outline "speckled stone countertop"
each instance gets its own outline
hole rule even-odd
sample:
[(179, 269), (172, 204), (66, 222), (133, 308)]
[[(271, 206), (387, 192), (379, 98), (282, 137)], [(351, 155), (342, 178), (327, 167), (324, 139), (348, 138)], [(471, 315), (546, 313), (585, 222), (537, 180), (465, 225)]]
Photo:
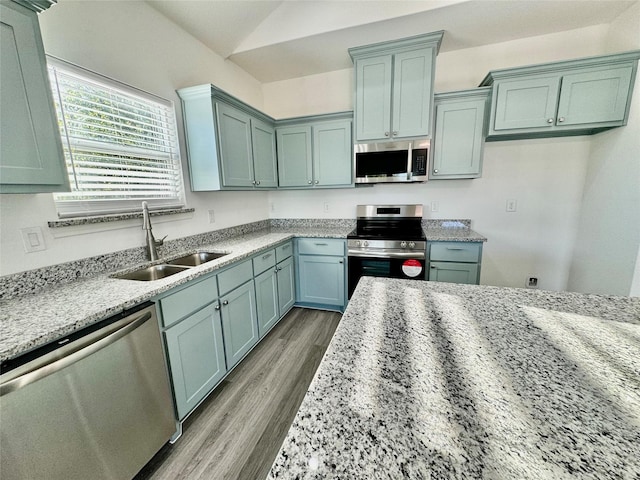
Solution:
[(599, 479), (639, 479), (640, 471), (640, 299), (366, 277), (361, 280), (306, 395), (271, 470), (268, 479)]
[[(326, 228), (316, 226), (291, 228), (272, 228), (226, 239), (210, 245), (203, 245), (196, 250), (225, 252), (229, 254), (221, 258), (163, 279), (147, 282), (110, 278), (112, 274), (136, 270), (141, 265), (133, 265), (129, 268), (43, 289), (34, 294), (24, 295), (0, 301), (0, 362), (13, 357), (97, 321), (151, 299), (155, 296), (198, 277), (248, 257), (278, 243), (294, 237), (346, 238), (353, 226)], [(154, 263), (164, 263), (168, 259), (175, 258), (195, 250), (176, 252), (169, 257)]]
[(486, 242), (487, 238), (481, 235), (470, 228), (471, 220), (441, 220), (425, 219), (423, 222), (423, 228), (427, 241), (446, 241), (469, 242)]

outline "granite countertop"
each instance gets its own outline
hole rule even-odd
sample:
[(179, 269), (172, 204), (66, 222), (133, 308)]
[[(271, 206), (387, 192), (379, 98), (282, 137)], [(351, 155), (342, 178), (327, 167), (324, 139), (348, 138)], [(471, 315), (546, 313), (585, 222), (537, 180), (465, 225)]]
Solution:
[[(314, 227), (277, 228), (245, 234), (200, 247), (196, 250), (223, 252), (229, 253), (221, 258), (163, 279), (147, 282), (110, 278), (115, 273), (137, 270), (142, 265), (135, 265), (125, 270), (119, 270), (57, 286), (48, 287), (34, 294), (20, 296), (0, 301), (0, 362), (13, 357), (100, 320), (151, 299), (155, 296), (207, 273), (249, 257), (262, 250), (293, 237), (346, 238), (352, 227), (336, 228)], [(178, 257), (193, 250), (176, 252), (166, 259)], [(164, 263), (165, 259), (153, 263)]]
[(360, 282), (296, 416), (269, 475), (268, 479), (375, 479), (379, 478), (496, 479), (640, 479), (640, 299), (518, 289), (364, 277)]

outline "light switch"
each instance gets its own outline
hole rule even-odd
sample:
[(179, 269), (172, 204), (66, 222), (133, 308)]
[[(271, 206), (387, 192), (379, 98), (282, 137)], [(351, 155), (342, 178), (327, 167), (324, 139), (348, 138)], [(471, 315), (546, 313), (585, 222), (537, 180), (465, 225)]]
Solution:
[(508, 199), (506, 203), (506, 211), (509, 212), (516, 212), (517, 210), (517, 200), (515, 199)]
[(46, 248), (42, 231), (40, 227), (30, 227), (26, 228), (21, 228), (21, 232), (24, 248), (26, 253), (45, 250)]
[(439, 210), (439, 202), (437, 201), (431, 201), (431, 205), (430, 203), (431, 208), (431, 212), (438, 212)]

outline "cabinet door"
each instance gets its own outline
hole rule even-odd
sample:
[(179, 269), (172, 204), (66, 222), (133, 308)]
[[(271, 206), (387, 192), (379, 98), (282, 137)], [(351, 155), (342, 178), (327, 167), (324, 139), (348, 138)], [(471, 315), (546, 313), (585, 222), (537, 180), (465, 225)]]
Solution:
[(557, 116), (557, 126), (607, 122), (618, 122), (624, 120), (633, 68), (627, 67), (573, 74), (563, 76)]
[(280, 317), (284, 316), (291, 308), (295, 302), (295, 285), (294, 264), (293, 257), (289, 257), (277, 265), (278, 307), (279, 307)]
[(429, 272), (429, 281), (435, 281), (465, 284), (478, 284), (478, 264), (446, 262), (431, 262)]
[(398, 138), (426, 136), (430, 134), (430, 126), (431, 106), (433, 101), (432, 70), (434, 54), (432, 48), (427, 48), (396, 54), (394, 58), (393, 93), (392, 136)]
[(276, 129), (277, 143), (279, 185), (284, 187), (303, 186), (309, 186), (313, 183), (312, 170), (311, 126), (300, 126), (298, 127), (287, 127)]
[(495, 112), (492, 127), (495, 131), (514, 129), (522, 129), (537, 128), (546, 129), (551, 127), (555, 124), (556, 108), (560, 82), (560, 76), (548, 76), (536, 77), (520, 80), (507, 80), (498, 82), (494, 91), (496, 97)]
[(276, 268), (272, 267), (255, 278), (256, 300), (257, 307), (258, 329), (260, 338), (271, 329), (270, 328), (280, 319), (278, 304), (277, 277)]
[(256, 119), (251, 119), (252, 137), (252, 144), (255, 180), (256, 182), (255, 186), (260, 188), (269, 187), (277, 187), (278, 183), (275, 129), (269, 125)]
[(27, 193), (69, 191), (69, 184), (56, 116), (53, 104), (37, 17), (35, 13), (16, 4), (2, 2), (0, 6), (0, 151), (0, 193)]
[(436, 121), (433, 148), (433, 163), (430, 176), (435, 179), (442, 178), (474, 178), (480, 176), (482, 161), (483, 133), (486, 99), (475, 100), (444, 102), (436, 104)]
[(220, 313), (216, 310), (217, 302), (195, 313), (183, 321), (165, 331), (165, 336), (172, 380), (178, 413), (178, 418), (182, 419), (213, 389), (226, 372)]
[(228, 369), (232, 368), (255, 344), (258, 340), (258, 330), (256, 314), (256, 306), (254, 282), (252, 280), (234, 290), (220, 299), (222, 306), (222, 320), (225, 351)]
[(299, 288), (297, 294), (298, 301), (308, 303), (340, 306), (344, 305), (344, 257), (314, 256), (300, 255), (298, 259), (298, 281)]
[(251, 138), (250, 116), (239, 110), (222, 103), (216, 103), (216, 109), (218, 128), (218, 135), (223, 186), (227, 187), (242, 186), (252, 186), (254, 178)]
[(313, 167), (314, 185), (324, 186), (333, 185), (348, 185), (352, 183), (352, 137), (351, 133), (352, 125), (350, 121), (340, 121), (315, 124), (312, 128), (313, 136)]
[(384, 140), (389, 138), (391, 130), (390, 120), (391, 116), (392, 55), (383, 55), (371, 58), (357, 59), (355, 63), (356, 87), (356, 96), (355, 103), (356, 141)]

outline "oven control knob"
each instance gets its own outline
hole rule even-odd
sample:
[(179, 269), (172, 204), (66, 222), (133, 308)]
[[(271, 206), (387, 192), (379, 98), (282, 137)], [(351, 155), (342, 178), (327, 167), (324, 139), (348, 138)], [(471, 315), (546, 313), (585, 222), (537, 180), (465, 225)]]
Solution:
[(361, 242), (360, 240), (356, 240), (355, 243), (355, 245), (359, 247), (360, 245), (361, 247)]
[(363, 244), (366, 248), (369, 244), (369, 242), (365, 240), (363, 243)]
[(411, 241), (410, 243), (409, 241), (409, 247), (411, 248), (415, 248), (415, 242)]
[(401, 248), (406, 248), (407, 244), (407, 242), (403, 241), (400, 244)]

